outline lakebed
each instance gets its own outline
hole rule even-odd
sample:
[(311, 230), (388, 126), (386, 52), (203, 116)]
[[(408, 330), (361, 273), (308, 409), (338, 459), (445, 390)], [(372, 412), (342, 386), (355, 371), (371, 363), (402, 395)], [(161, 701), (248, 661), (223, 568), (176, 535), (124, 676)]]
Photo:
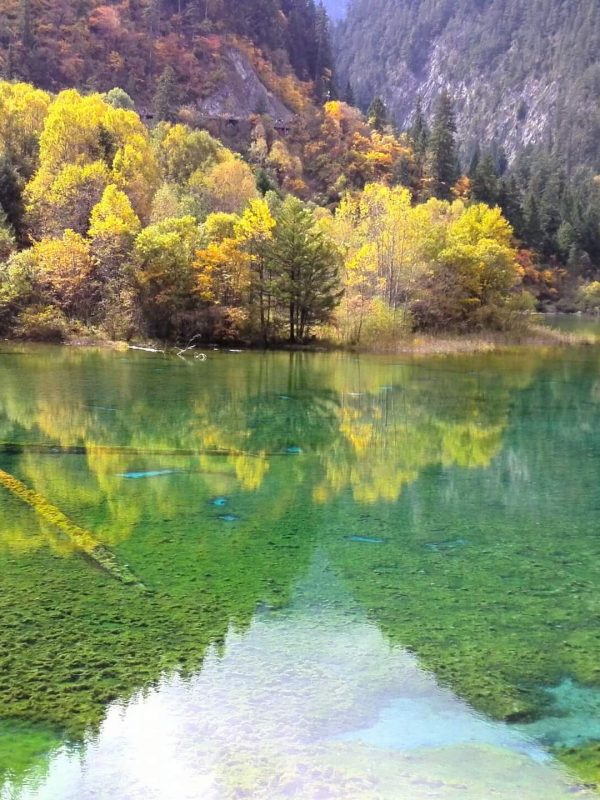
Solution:
[(545, 348), (436, 358), (338, 353), (209, 353), (206, 361), (144, 352), (2, 344), (0, 357), (0, 474), (7, 476), (1, 486), (0, 798), (14, 800), (228, 798), (538, 798), (593, 796), (600, 769), (599, 571), (600, 347)]

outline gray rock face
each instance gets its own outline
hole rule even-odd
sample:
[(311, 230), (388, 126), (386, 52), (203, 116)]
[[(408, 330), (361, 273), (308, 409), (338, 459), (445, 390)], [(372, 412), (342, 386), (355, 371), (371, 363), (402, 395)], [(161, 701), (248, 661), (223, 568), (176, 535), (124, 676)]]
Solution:
[(267, 114), (279, 121), (288, 122), (293, 118), (293, 114), (262, 82), (246, 55), (233, 47), (228, 47), (224, 54), (224, 65), (225, 73), (216, 91), (199, 104), (200, 112), (209, 117), (230, 117), (238, 119), (245, 119), (256, 113)]
[(600, 38), (600, 3), (594, 0), (453, 0), (351, 0), (345, 20), (338, 25), (335, 38), (340, 86), (350, 80), (355, 98), (365, 109), (376, 95), (382, 96), (400, 127), (409, 126), (419, 95), (426, 112), (430, 112), (443, 88), (454, 98), (460, 138), (467, 158), (476, 145), (502, 144), (510, 157), (529, 144), (552, 145), (568, 166), (587, 165), (600, 170), (600, 107), (597, 101), (600, 90), (600, 66), (597, 55)]

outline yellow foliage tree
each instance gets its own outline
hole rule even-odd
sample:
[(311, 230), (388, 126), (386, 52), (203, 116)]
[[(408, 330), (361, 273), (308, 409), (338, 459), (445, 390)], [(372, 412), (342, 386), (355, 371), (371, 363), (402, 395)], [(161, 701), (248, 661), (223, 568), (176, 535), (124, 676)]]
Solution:
[(89, 321), (94, 310), (96, 289), (94, 274), (95, 265), (93, 260), (89, 241), (79, 234), (71, 230), (66, 230), (60, 239), (43, 239), (32, 247), (31, 254), (35, 264), (40, 282), (45, 286), (57, 305), (68, 315)]
[(39, 148), (39, 140), (52, 99), (49, 94), (24, 83), (12, 83), (0, 80), (0, 143), (9, 156), (24, 178), (29, 179), (37, 167), (37, 160)]
[(207, 212), (241, 213), (247, 204), (259, 196), (253, 172), (247, 164), (237, 157), (232, 155), (217, 164), (206, 174), (194, 173), (190, 180), (190, 189), (197, 194), (205, 205)]
[(135, 238), (141, 227), (141, 223), (135, 212), (127, 195), (113, 184), (107, 186), (99, 203), (93, 208), (90, 219), (89, 236), (93, 239), (110, 239)]
[(62, 232), (69, 228), (79, 233), (85, 233), (88, 229), (91, 210), (99, 201), (110, 180), (110, 172), (103, 160), (84, 163), (67, 163), (54, 177), (41, 171), (29, 185), (26, 193), (28, 221), (34, 232), (43, 237), (60, 236)]

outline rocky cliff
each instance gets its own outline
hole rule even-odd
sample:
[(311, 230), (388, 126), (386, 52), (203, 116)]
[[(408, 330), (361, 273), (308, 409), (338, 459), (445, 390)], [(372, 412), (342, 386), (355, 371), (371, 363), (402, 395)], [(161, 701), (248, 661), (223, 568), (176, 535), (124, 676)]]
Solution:
[(383, 96), (400, 127), (408, 126), (419, 95), (429, 111), (443, 87), (455, 97), (460, 132), (467, 154), (477, 143), (502, 144), (511, 156), (530, 143), (560, 149), (567, 165), (589, 164), (600, 170), (600, 66), (596, 60), (600, 42), (600, 4), (595, 0), (454, 0), (351, 0), (346, 20), (338, 27), (337, 56), (341, 86), (350, 79), (356, 98), (365, 108), (376, 94)]

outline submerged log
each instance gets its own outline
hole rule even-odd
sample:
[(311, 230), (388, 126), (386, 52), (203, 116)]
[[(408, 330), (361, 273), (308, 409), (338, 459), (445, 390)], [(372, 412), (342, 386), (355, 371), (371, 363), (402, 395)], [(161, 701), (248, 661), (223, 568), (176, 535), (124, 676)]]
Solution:
[(232, 448), (161, 449), (157, 448), (145, 448), (122, 446), (108, 446), (91, 444), (87, 445), (60, 445), (41, 443), (22, 443), (0, 442), (0, 454), (15, 455), (26, 453), (57, 455), (84, 455), (97, 453), (101, 454), (135, 456), (158, 457), (185, 457), (208, 456), (230, 457), (245, 456), (258, 459), (302, 454), (302, 448), (294, 446), (282, 450), (253, 452)]
[(66, 517), (59, 509), (54, 506), (43, 496), (23, 483), (12, 475), (0, 469), (0, 484), (6, 489), (23, 502), (32, 507), (39, 516), (62, 531), (72, 543), (77, 551), (87, 557), (115, 579), (126, 585), (134, 585), (140, 588), (145, 588), (133, 573), (128, 566), (121, 564), (109, 549), (96, 540), (92, 533), (78, 526)]

